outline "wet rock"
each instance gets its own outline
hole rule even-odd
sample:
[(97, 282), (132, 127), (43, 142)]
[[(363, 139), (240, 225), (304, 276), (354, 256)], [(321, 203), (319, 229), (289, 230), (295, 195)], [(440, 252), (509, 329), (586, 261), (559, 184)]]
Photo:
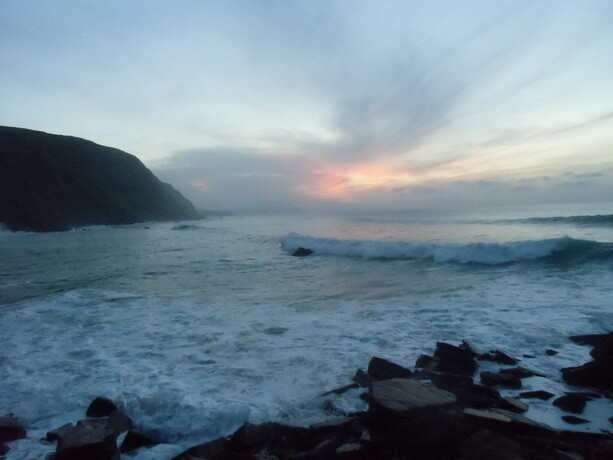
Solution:
[(434, 357), (437, 361), (434, 367), (434, 371), (452, 374), (458, 374), (472, 376), (477, 368), (477, 364), (474, 359), (475, 355), (472, 351), (465, 349), (443, 342), (437, 342)]
[(363, 445), (355, 442), (351, 442), (343, 444), (336, 448), (334, 453), (334, 457), (340, 459), (367, 459), (367, 454), (366, 450)]
[(463, 406), (477, 408), (490, 408), (499, 406), (501, 398), (500, 394), (496, 389), (477, 384), (465, 382), (463, 383), (453, 390), (454, 394), (458, 397), (458, 402)]
[(298, 257), (305, 257), (310, 255), (313, 254), (314, 251), (310, 249), (301, 247), (297, 248), (292, 254), (293, 256)]
[(511, 375), (508, 375), (486, 371), (480, 373), (481, 382), (483, 385), (495, 387), (496, 386), (500, 386), (510, 388), (520, 388), (522, 385), (521, 380)]
[(467, 383), (473, 383), (472, 377), (464, 375), (436, 372), (432, 372), (428, 373), (428, 375), (433, 384), (438, 388), (450, 391), (458, 387), (462, 384)]
[(8, 446), (4, 444), (0, 443), (0, 455), (4, 455), (8, 453), (10, 450), (9, 446)]
[(435, 359), (431, 356), (423, 354), (416, 359), (415, 366), (417, 368), (427, 368), (434, 364), (435, 364)]
[(117, 435), (133, 428), (133, 423), (131, 419), (120, 411), (116, 410), (110, 414), (106, 420), (107, 424), (113, 431)]
[(589, 423), (590, 421), (585, 419), (570, 415), (566, 415), (561, 417), (564, 421), (570, 424), (577, 425), (575, 424), (580, 424)]
[(202, 459), (229, 460), (239, 458), (241, 457), (238, 456), (229, 449), (230, 441), (226, 438), (221, 438), (216, 440), (201, 444), (191, 447), (182, 453), (172, 459), (173, 460), (189, 460)]
[(55, 441), (59, 440), (63, 436), (64, 436), (74, 428), (74, 423), (68, 423), (57, 428), (46, 433), (46, 440), (51, 441)]
[(594, 359), (601, 359), (613, 356), (613, 331), (603, 337), (599, 342), (599, 343), (595, 345), (590, 354)]
[(529, 411), (529, 406), (521, 401), (515, 398), (505, 397), (500, 399), (498, 406), (502, 409), (517, 413), (523, 413)]
[(100, 424), (97, 426), (93, 425), (77, 424), (78, 425), (59, 439), (56, 452), (56, 460), (102, 460), (119, 459), (119, 454), (116, 444), (116, 438), (114, 433), (110, 427)]
[(610, 334), (588, 334), (586, 335), (580, 335), (570, 336), (569, 339), (575, 343), (582, 345), (586, 345), (594, 347), (598, 345), (603, 339)]
[(558, 398), (553, 401), (553, 405), (560, 408), (565, 411), (580, 414), (578, 413), (582, 413), (586, 405), (588, 398), (578, 395), (574, 395), (565, 395)]
[(102, 397), (96, 397), (90, 404), (86, 412), (86, 416), (95, 418), (100, 417), (105, 417), (111, 414), (113, 411), (118, 410), (116, 406), (110, 399)]
[(402, 366), (382, 358), (376, 357), (372, 357), (369, 363), (367, 372), (373, 381), (397, 378), (407, 379), (413, 377), (413, 372), (410, 370)]
[(239, 452), (258, 450), (270, 445), (299, 447), (300, 446), (312, 448), (312, 442), (308, 442), (307, 432), (306, 428), (294, 427), (272, 422), (257, 425), (246, 423), (233, 433), (229, 439), (232, 451)]
[(352, 379), (355, 382), (361, 387), (368, 387), (372, 381), (372, 379), (367, 373), (360, 369), (358, 369), (354, 375)]
[(553, 356), (558, 354), (558, 352), (556, 350), (552, 349), (546, 349), (545, 352), (546, 355), (549, 356)]
[(321, 395), (323, 396), (327, 396), (333, 394), (342, 394), (346, 392), (351, 389), (358, 388), (361, 386), (357, 383), (353, 383), (353, 384), (346, 385), (326, 392)]
[(613, 356), (604, 358), (586, 363), (580, 366), (564, 368), (561, 370), (564, 380), (568, 383), (581, 386), (589, 386), (603, 388), (613, 391)]
[(23, 424), (21, 423), (15, 418), (11, 416), (4, 417), (0, 417), (0, 443), (26, 438), (26, 430)]
[(536, 422), (528, 418), (516, 413), (501, 409), (480, 409), (466, 408), (463, 412), (466, 418), (466, 425), (473, 430), (487, 429), (498, 430), (511, 430), (518, 434), (524, 434), (552, 436), (557, 436), (559, 432), (548, 425)]
[(481, 430), (470, 436), (462, 442), (459, 449), (462, 459), (467, 460), (480, 460), (484, 459), (495, 460), (516, 460), (524, 458), (523, 450), (521, 445), (515, 441), (499, 433), (489, 430)]
[(309, 434), (313, 436), (328, 437), (334, 435), (343, 435), (359, 437), (363, 430), (362, 423), (358, 417), (342, 417), (335, 419), (329, 420), (309, 426), (308, 430)]
[(528, 378), (534, 376), (546, 377), (543, 373), (522, 367), (516, 367), (512, 368), (502, 369), (499, 372), (500, 374), (513, 376), (518, 379)]
[(373, 382), (370, 392), (370, 398), (371, 402), (370, 407), (371, 411), (376, 412), (381, 411), (398, 415), (403, 414), (414, 413), (439, 408), (450, 405), (456, 402), (457, 398), (454, 394), (444, 390), (439, 389), (432, 385), (413, 380), (397, 378)]
[(138, 448), (151, 446), (159, 444), (159, 441), (148, 435), (140, 431), (135, 429), (130, 429), (126, 435), (121, 445), (120, 450), (121, 453), (129, 452), (138, 449)]
[(522, 398), (532, 398), (544, 400), (548, 400), (552, 397), (555, 396), (554, 394), (543, 390), (535, 390), (537, 391), (533, 391), (523, 392), (518, 395)]
[(473, 355), (475, 357), (477, 357), (485, 353), (484, 352), (480, 347), (479, 347), (470, 341), (466, 339), (463, 339), (460, 348), (470, 351)]
[(507, 365), (514, 365), (520, 362), (516, 359), (499, 350), (493, 350), (488, 353), (483, 354), (478, 357), (479, 360), (482, 360), (494, 362)]

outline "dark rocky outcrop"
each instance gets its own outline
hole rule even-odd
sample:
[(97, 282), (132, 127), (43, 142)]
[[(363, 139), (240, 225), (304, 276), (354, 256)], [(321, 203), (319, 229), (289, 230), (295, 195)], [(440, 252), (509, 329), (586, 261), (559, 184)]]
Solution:
[(532, 398), (544, 400), (548, 400), (554, 396), (556, 396), (554, 394), (543, 390), (538, 390), (534, 391), (521, 392), (518, 397), (530, 399)]
[(493, 387), (498, 386), (510, 388), (520, 388), (522, 384), (520, 379), (512, 375), (483, 371), (480, 375), (481, 381), (484, 385)]
[(93, 425), (83, 424), (77, 424), (77, 426), (60, 438), (58, 442), (55, 459), (58, 460), (80, 460), (85, 459), (100, 460), (119, 459), (119, 453), (116, 444), (116, 436), (111, 428), (102, 424)]
[(413, 372), (410, 370), (402, 366), (382, 358), (376, 356), (371, 358), (368, 367), (368, 374), (373, 381), (395, 378), (409, 378), (413, 377)]
[(0, 222), (12, 231), (59, 231), (81, 226), (125, 224), (148, 221), (188, 220), (201, 218), (192, 204), (170, 185), (161, 182), (134, 156), (117, 149), (103, 146), (75, 137), (55, 135), (20, 128), (0, 127)]
[(26, 437), (26, 430), (23, 424), (18, 421), (18, 420), (11, 416), (4, 417), (0, 417), (0, 443), (21, 439)]
[(86, 416), (91, 417), (104, 417), (108, 416), (112, 413), (117, 410), (116, 406), (110, 399), (103, 397), (96, 397), (90, 404), (86, 412)]
[(121, 453), (130, 452), (139, 448), (143, 447), (147, 447), (159, 444), (159, 441), (152, 437), (136, 429), (131, 429), (126, 435), (121, 445), (120, 450)]
[(553, 405), (560, 408), (565, 411), (579, 414), (583, 412), (584, 409), (589, 398), (574, 394), (568, 394), (570, 395), (565, 395), (558, 398), (553, 401)]

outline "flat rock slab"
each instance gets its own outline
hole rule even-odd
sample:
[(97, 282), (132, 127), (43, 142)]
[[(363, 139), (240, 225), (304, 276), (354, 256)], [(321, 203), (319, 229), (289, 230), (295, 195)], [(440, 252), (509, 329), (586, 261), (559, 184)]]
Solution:
[(455, 403), (457, 399), (453, 393), (443, 390), (437, 388), (432, 385), (413, 380), (405, 379), (395, 378), (372, 383), (370, 394), (372, 404), (377, 408), (398, 413), (411, 412), (426, 409), (441, 407)]

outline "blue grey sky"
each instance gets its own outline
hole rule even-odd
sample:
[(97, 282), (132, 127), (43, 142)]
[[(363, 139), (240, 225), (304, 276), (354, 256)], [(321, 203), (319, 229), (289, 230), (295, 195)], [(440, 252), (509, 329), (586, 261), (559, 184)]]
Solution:
[(0, 0), (0, 124), (84, 137), (135, 154), (161, 178), (185, 193), (198, 207), (216, 209), (294, 207), (400, 208), (613, 200), (613, 1), (233, 1)]

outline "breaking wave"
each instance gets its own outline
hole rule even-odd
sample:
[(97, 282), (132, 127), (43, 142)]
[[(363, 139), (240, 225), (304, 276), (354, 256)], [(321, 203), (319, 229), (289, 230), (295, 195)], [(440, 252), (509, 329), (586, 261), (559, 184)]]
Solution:
[(281, 244), (284, 251), (292, 253), (300, 247), (311, 249), (315, 255), (321, 255), (375, 259), (401, 260), (428, 259), (438, 262), (452, 262), (466, 264), (485, 264), (492, 265), (541, 260), (556, 263), (583, 263), (591, 261), (613, 260), (613, 243), (603, 243), (595, 241), (575, 239), (567, 237), (542, 240), (531, 240), (499, 243), (491, 242), (469, 243), (444, 243), (387, 241), (375, 240), (347, 240), (332, 238), (318, 238), (291, 233), (283, 238)]
[(613, 214), (609, 214), (607, 215), (591, 215), (569, 216), (538, 217), (515, 219), (507, 219), (495, 221), (493, 222), (504, 223), (516, 223), (549, 224), (566, 224), (588, 226), (613, 226)]

